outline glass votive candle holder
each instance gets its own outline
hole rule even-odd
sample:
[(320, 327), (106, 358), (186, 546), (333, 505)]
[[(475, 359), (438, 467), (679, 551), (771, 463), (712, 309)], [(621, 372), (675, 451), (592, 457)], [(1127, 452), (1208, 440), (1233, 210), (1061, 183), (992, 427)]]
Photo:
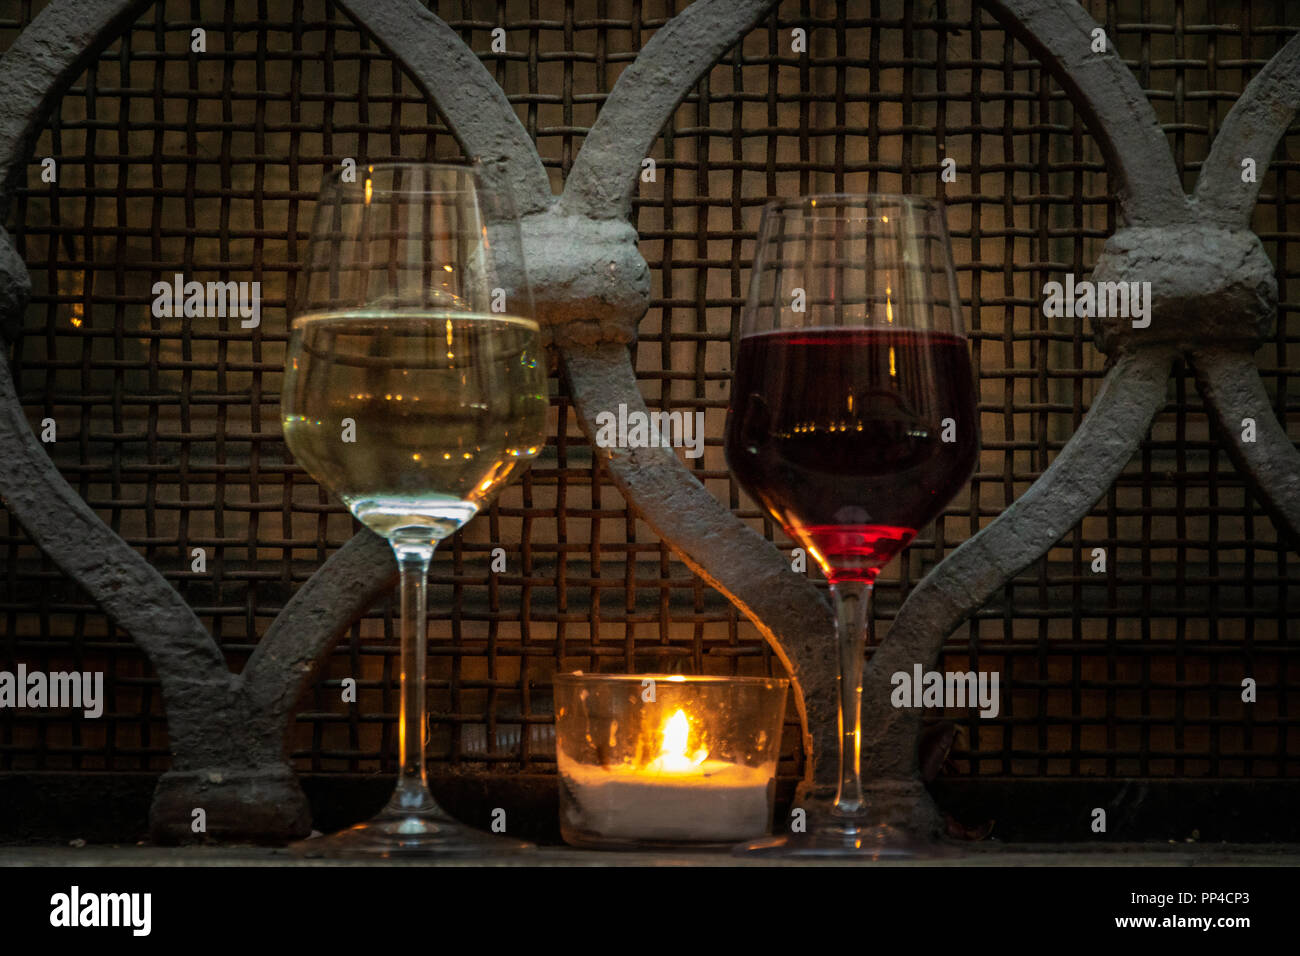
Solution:
[(565, 841), (574, 846), (618, 848), (732, 844), (767, 834), (772, 816), (775, 779), (789, 681), (778, 678), (586, 674), (578, 673), (554, 676), (561, 829)]

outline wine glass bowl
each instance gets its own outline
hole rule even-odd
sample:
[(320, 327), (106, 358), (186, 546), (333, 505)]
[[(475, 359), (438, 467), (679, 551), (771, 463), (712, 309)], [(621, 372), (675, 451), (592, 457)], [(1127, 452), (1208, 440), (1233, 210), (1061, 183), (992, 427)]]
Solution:
[(522, 263), (522, 246), (508, 191), (486, 186), (480, 167), (434, 164), (369, 165), (354, 183), (337, 176), (325, 187), (317, 206), (290, 338), (282, 397), (282, 419), (286, 442), (296, 459), (323, 487), (340, 497), (358, 521), (390, 541), (401, 575), (400, 769), (395, 794), (377, 818), (334, 835), (296, 845), (298, 851), (312, 856), (476, 854), (522, 848), (527, 845), (480, 833), (454, 821), (438, 807), (428, 789), (424, 762), (426, 578), (436, 543), (462, 527), (537, 455), (545, 441), (548, 400), (545, 358)]
[(859, 782), (861, 678), (872, 585), (881, 567), (906, 547), (922, 527), (938, 516), (971, 475), (979, 449), (975, 389), (942, 207), (916, 197), (844, 194), (775, 201), (765, 206), (737, 352), (725, 443), (726, 460), (735, 478), (818, 564), (828, 580), (836, 612), (840, 662), (841, 782), (834, 812), (841, 823), (767, 841), (761, 847), (779, 852), (881, 853), (891, 836), (872, 824)]
[(290, 352), (301, 366), (286, 389), (284, 432), (293, 455), (318, 481), (338, 495), (362, 524), (386, 538), (400, 529), (427, 528), (438, 540), (462, 526), (537, 454), (544, 441), (546, 397), (536, 325), (522, 318), (435, 310), (426, 314), (378, 308), (364, 311), (309, 314), (295, 322)]

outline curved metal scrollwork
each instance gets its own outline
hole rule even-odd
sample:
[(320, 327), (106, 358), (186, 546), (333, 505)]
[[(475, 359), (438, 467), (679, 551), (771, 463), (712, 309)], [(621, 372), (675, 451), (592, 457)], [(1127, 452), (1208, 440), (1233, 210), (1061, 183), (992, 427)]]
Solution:
[[(1126, 225), (1110, 238), (1094, 273), (1097, 279), (1151, 281), (1153, 292), (1151, 326), (1140, 330), (1104, 320), (1097, 329), (1099, 342), (1115, 362), (1081, 426), (1043, 475), (1011, 507), (932, 569), (905, 601), (887, 639), (872, 658), (864, 678), (864, 731), (871, 778), (907, 786), (920, 802), (916, 741), (921, 717), (916, 710), (889, 708), (890, 675), (917, 662), (936, 662), (947, 636), (1017, 574), (1041, 556), (1084, 517), (1116, 479), (1164, 403), (1173, 358), (1185, 354), (1197, 370), (1203, 396), (1215, 410), (1236, 459), (1279, 524), (1296, 541), (1294, 520), (1300, 509), (1300, 457), (1271, 410), (1252, 357), (1277, 309), (1277, 290), (1258, 239), (1247, 227), (1258, 186), (1242, 183), (1234, 156), (1249, 142), (1261, 174), (1298, 104), (1300, 37), (1293, 38), (1248, 88), (1229, 114), (1201, 176), (1194, 200), (1183, 193), (1172, 155), (1148, 99), (1114, 51), (1091, 53), (1091, 36), (1098, 26), (1078, 4), (1064, 0), (986, 0), (985, 7), (1036, 54), (1070, 95), (1102, 149), (1117, 184), (1116, 195)], [(1259, 441), (1247, 446), (1238, 441), (1244, 416), (1259, 423)], [(1210, 225), (1200, 216), (1203, 207), (1214, 207)]]
[[(307, 802), (284, 756), (282, 725), (252, 702), (245, 686), (248, 675), (232, 675), (218, 646), (183, 599), (147, 561), (112, 531), (61, 476), (28, 425), (15, 392), (8, 362), (0, 358), (0, 495), (34, 541), (112, 617), (146, 652), (160, 676), (174, 758), (173, 768), (158, 788), (153, 815), (161, 837), (185, 835), (191, 808), (236, 806), (241, 812), (218, 816), (214, 835), (272, 838), (306, 830), (310, 820)], [(86, 64), (149, 5), (142, 1), (63, 0), (46, 6), (0, 61), (0, 141), (0, 215), (23, 173), (36, 131), (56, 100)], [(30, 291), (30, 279), (8, 235), (0, 230), (0, 305), (5, 311), (0, 327), (16, 328)]]
[[(1236, 459), (1284, 531), (1300, 541), (1300, 457), (1273, 414), (1251, 355), (1276, 307), (1276, 287), (1261, 272), (1257, 239), (1246, 230), (1258, 189), (1239, 183), (1235, 164), (1245, 148), (1263, 169), (1300, 100), (1300, 38), (1293, 39), (1253, 81), (1221, 129), (1192, 199), (1184, 195), (1171, 154), (1149, 102), (1117, 55), (1090, 53), (1091, 19), (1074, 0), (989, 0), (984, 4), (1059, 78), (1105, 152), (1126, 226), (1108, 244), (1097, 271), (1127, 276), (1140, 266), (1157, 271), (1151, 335), (1111, 326), (1097, 331), (1114, 364), (1084, 423), (1039, 480), (994, 522), (953, 552), (915, 588), (866, 671), (867, 786), (893, 817), (922, 829), (939, 820), (916, 772), (917, 713), (887, 707), (890, 673), (936, 659), (948, 634), (1018, 572), (1043, 555), (1091, 509), (1132, 456), (1164, 401), (1169, 370), (1178, 355), (1188, 355)], [(59, 474), (26, 423), (6, 362), (0, 355), (0, 494), (34, 540), (143, 647), (161, 677), (175, 762), (154, 800), (153, 828), (159, 838), (187, 838), (190, 806), (206, 805), (211, 835), (275, 838), (305, 831), (307, 805), (283, 754), (293, 706), (331, 645), (396, 580), (387, 545), (367, 531), (352, 538), (300, 589), (265, 633), (241, 675), (233, 675), (194, 613), (156, 570), (112, 532)], [(659, 30), (618, 79), (557, 198), (525, 130), (487, 69), (447, 24), (412, 0), (343, 0), (344, 9), (408, 70), (439, 109), (467, 154), (491, 160), (491, 174), (507, 176), (519, 203), (539, 310), (570, 386), (582, 426), (594, 445), (597, 413), (620, 404), (644, 411), (626, 349), (649, 302), (649, 272), (627, 218), (639, 164), (673, 111), (703, 74), (775, 5), (774, 0), (697, 0)], [(810, 757), (806, 796), (826, 796), (836, 784), (835, 669), (830, 611), (814, 586), (791, 570), (775, 548), (725, 510), (675, 456), (664, 449), (613, 450), (604, 464), (626, 498), (687, 563), (753, 620), (796, 678)], [(0, 63), (0, 214), (23, 172), (33, 137), (51, 107), (88, 61), (148, 6), (150, 0), (51, 0)], [(1251, 266), (1240, 275), (1221, 263), (1197, 278), (1217, 284), (1189, 318), (1188, 299), (1205, 293), (1178, 285), (1189, 266), (1187, 232), (1208, 220)], [(13, 329), (30, 292), (26, 271), (8, 236), (0, 230), (0, 328)], [(1256, 443), (1235, 440), (1243, 416), (1259, 422)], [(1138, 260), (1132, 230), (1145, 230)], [(569, 237), (559, 256), (556, 235)]]

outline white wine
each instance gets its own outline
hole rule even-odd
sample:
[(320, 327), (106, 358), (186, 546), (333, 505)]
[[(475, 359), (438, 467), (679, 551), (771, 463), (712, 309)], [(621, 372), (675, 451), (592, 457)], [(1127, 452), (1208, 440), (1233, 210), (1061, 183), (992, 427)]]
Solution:
[(538, 326), (532, 320), (492, 314), (371, 310), (303, 315), (293, 322), (282, 402), (282, 419), (286, 440), (297, 461), (322, 485), (340, 496), (361, 523), (387, 538), (406, 528), (439, 540), (460, 528), (539, 452), (545, 441), (547, 398), (546, 370)]

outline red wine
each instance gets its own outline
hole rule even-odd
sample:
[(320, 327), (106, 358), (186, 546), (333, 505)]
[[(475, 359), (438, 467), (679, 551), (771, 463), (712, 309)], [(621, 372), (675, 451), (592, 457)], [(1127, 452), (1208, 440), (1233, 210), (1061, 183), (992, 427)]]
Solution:
[(953, 334), (889, 328), (781, 329), (747, 336), (740, 344), (726, 431), (726, 457), (734, 476), (817, 561), (831, 582), (873, 580), (880, 568), (909, 543), (921, 527), (936, 517), (971, 475), (978, 451), (975, 391), (965, 339)]

